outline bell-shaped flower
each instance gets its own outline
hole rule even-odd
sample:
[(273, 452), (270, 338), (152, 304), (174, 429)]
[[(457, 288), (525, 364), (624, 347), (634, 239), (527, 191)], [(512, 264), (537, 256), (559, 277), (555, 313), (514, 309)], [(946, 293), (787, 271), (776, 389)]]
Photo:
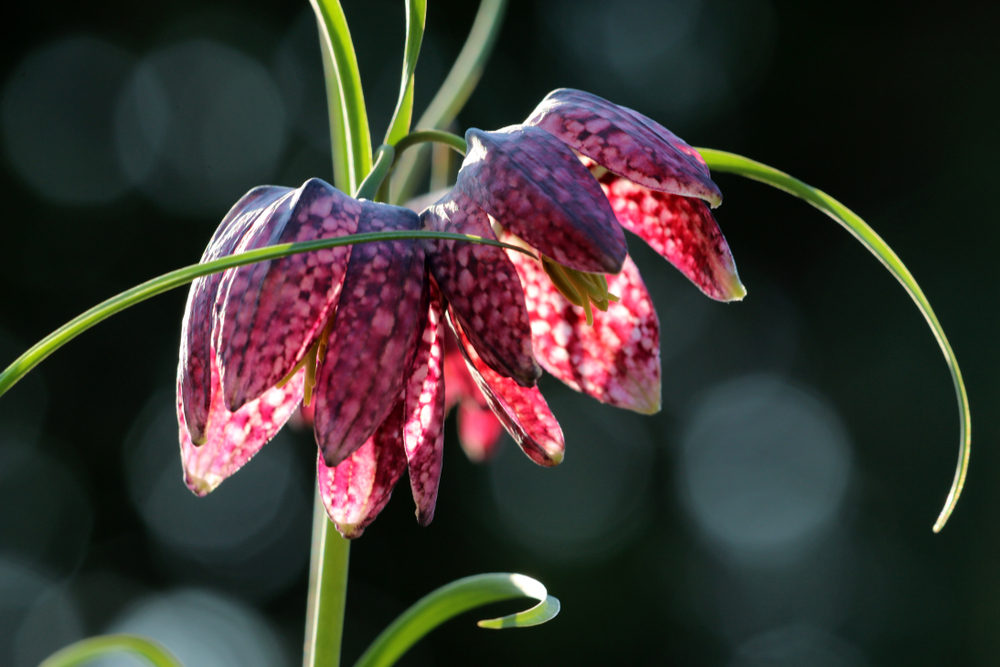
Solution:
[[(662, 126), (640, 114), (584, 92), (561, 88), (549, 94), (524, 123), (491, 133), (471, 128), (466, 135), (468, 150), (453, 191), (429, 213), (448, 205), (480, 218), (473, 233), (484, 233), (495, 222), (502, 240), (525, 245), (539, 252), (539, 260), (507, 251), (524, 289), (535, 356), (543, 367), (571, 387), (607, 403), (648, 414), (660, 409), (659, 325), (651, 299), (635, 266), (628, 257), (623, 228), (639, 236), (711, 297), (725, 302), (745, 296), (730, 251), (707, 204), (718, 205), (722, 196), (697, 152)], [(425, 228), (442, 229), (441, 216), (423, 214)], [(446, 294), (439, 267), (432, 259), (429, 266)]]
[[(302, 400), (312, 408), (317, 442), (319, 489), (328, 513), (344, 536), (356, 537), (384, 506), (404, 469), (408, 469), (419, 522), (426, 525), (433, 516), (441, 467), (444, 412), (442, 301), (426, 275), (423, 246), (413, 240), (376, 242), (304, 253), (244, 266), (196, 280), (191, 286), (183, 323), (177, 397), (181, 447), (186, 482), (193, 492), (203, 496), (246, 463), (285, 423)], [(385, 230), (419, 229), (419, 216), (407, 209), (351, 198), (315, 178), (299, 188), (261, 187), (250, 192), (233, 207), (209, 244), (202, 261), (263, 246)]]

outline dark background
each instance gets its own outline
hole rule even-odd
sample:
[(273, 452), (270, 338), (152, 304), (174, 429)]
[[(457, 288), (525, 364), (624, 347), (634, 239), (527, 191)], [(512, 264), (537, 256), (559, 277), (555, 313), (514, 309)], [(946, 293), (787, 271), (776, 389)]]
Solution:
[[(740, 305), (712, 303), (633, 237), (629, 243), (657, 304), (662, 328), (664, 410), (650, 419), (602, 407), (547, 380), (542, 387), (567, 434), (567, 460), (558, 470), (538, 470), (509, 443), (490, 467), (470, 464), (459, 450), (451, 421), (437, 517), (427, 530), (416, 527), (405, 485), (353, 549), (344, 662), (353, 660), (382, 627), (425, 592), (463, 575), (512, 570), (536, 577), (564, 602), (562, 615), (542, 628), (498, 633), (476, 629), (472, 613), (432, 633), (404, 659), (405, 664), (642, 664), (784, 666), (995, 664), (1000, 653), (1000, 532), (997, 528), (997, 402), (996, 153), (1000, 150), (996, 3), (956, 1), (925, 10), (906, 2), (801, 3), (788, 0), (512, 1), (497, 51), (459, 124), (491, 129), (518, 122), (555, 86), (580, 87), (645, 112), (690, 142), (749, 155), (824, 189), (863, 216), (903, 258), (933, 303), (965, 370), (974, 421), (974, 453), (967, 491), (943, 534), (930, 530), (952, 477), (958, 430), (950, 379), (934, 339), (902, 288), (846, 231), (803, 203), (748, 180), (718, 176), (727, 203), (716, 211), (750, 294)], [(0, 48), (3, 159), (0, 171), (0, 366), (83, 309), (144, 280), (196, 260), (228, 205), (253, 185), (331, 178), (319, 52), (306, 2), (135, 3), (26, 3), (19, 20), (5, 20)], [(167, 643), (191, 667), (293, 665), (301, 658), (315, 446), (308, 434), (287, 429), (249, 465), (204, 501), (189, 495), (180, 479), (171, 391), (185, 290), (177, 290), (118, 315), (65, 346), (0, 401), (0, 666), (30, 667), (51, 651), (89, 634), (120, 630), (148, 633)], [(386, 127), (397, 88), (403, 36), (402, 2), (346, 0), (376, 142)], [(417, 84), (417, 111), (425, 106), (463, 43), (475, 3), (431, 0)]]

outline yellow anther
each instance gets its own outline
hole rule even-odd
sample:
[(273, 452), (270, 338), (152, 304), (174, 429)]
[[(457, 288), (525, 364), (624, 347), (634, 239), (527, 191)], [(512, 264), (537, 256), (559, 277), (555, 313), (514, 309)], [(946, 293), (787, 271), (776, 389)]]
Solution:
[(557, 290), (573, 304), (579, 306), (583, 305), (585, 298), (577, 289), (564, 271), (565, 267), (543, 256), (542, 261), (543, 268)]

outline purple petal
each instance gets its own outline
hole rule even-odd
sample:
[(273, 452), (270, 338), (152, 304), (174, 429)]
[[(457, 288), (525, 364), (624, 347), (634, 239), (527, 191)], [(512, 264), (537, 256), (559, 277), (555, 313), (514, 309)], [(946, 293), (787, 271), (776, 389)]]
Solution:
[(678, 269), (709, 297), (721, 301), (741, 300), (746, 294), (746, 290), (740, 281), (730, 249), (708, 206), (700, 200), (654, 191), (610, 174), (605, 174), (599, 179), (622, 226), (640, 237)]
[(303, 395), (304, 370), (299, 372), (281, 388), (272, 388), (257, 399), (247, 403), (234, 413), (227, 410), (222, 399), (219, 373), (212, 353), (209, 357), (211, 384), (211, 403), (205, 431), (205, 443), (197, 447), (193, 444), (185, 418), (185, 412), (181, 397), (182, 391), (178, 385), (178, 413), (180, 444), (185, 482), (196, 495), (203, 496), (215, 489), (223, 480), (237, 471), (267, 443), (293, 414)]
[(466, 133), (469, 149), (458, 178), (456, 189), (463, 191), (508, 230), (559, 263), (581, 271), (618, 273), (627, 253), (624, 235), (598, 185), (569, 148), (546, 131), (532, 127), (513, 126), (496, 132), (487, 132), (471, 129)]
[(367, 525), (373, 521), (389, 500), (393, 489), (406, 467), (406, 457), (403, 446), (402, 423), (403, 408), (402, 401), (398, 401), (386, 420), (365, 443), (336, 467), (327, 466), (321, 453), (317, 458), (317, 479), (321, 498), (330, 518), (344, 537), (353, 539), (361, 535)]
[(616, 105), (590, 93), (572, 89), (559, 89), (550, 93), (523, 124), (545, 129), (575, 150), (592, 159), (610, 171), (653, 190), (707, 200), (714, 208), (722, 202), (722, 194), (709, 176), (709, 172), (700, 154), (660, 124), (633, 110)]
[(441, 295), (431, 281), (429, 290), (428, 311), (418, 344), (411, 372), (406, 384), (403, 411), (403, 440), (418, 523), (427, 526), (433, 518), (442, 466), (445, 410), (445, 391), (443, 361), (444, 345)]
[[(503, 376), (511, 377), (522, 386), (532, 386), (542, 374), (532, 352), (529, 321), (517, 272), (504, 251), (499, 247), (448, 240), (425, 242), (428, 266), (443, 294), (460, 320), (463, 329), (485, 363)], [(424, 229), (475, 235), (495, 239), (488, 217), (468, 196), (456, 191), (447, 198), (427, 209), (420, 217)]]
[[(415, 240), (360, 244), (352, 250), (341, 298), (330, 335), (326, 359), (317, 375), (314, 433), (328, 465), (335, 466), (364, 444), (386, 418), (404, 388), (405, 378), (418, 338), (424, 282), (424, 252)], [(421, 225), (418, 216), (409, 209), (364, 201), (357, 233), (387, 230), (415, 230)]]
[(449, 317), (448, 321), (459, 342), (459, 347), (465, 358), (469, 371), (493, 412), (527, 456), (540, 465), (548, 467), (557, 465), (563, 460), (565, 445), (562, 430), (537, 387), (522, 388), (510, 379), (502, 377), (483, 363), (462, 333), (456, 326), (453, 319)]
[[(205, 426), (208, 418), (212, 393), (210, 368), (212, 364), (210, 352), (213, 308), (222, 274), (217, 273), (194, 280), (189, 291), (182, 327), (178, 376), (180, 410), (192, 441), (199, 445), (205, 441)], [(268, 216), (287, 204), (290, 188), (264, 186), (253, 189), (241, 198), (227, 214), (210, 241), (201, 259), (201, 264), (233, 254), (247, 232), (259, 218)]]
[[(304, 356), (321, 332), (329, 315), (336, 309), (351, 247), (340, 247), (292, 255), (279, 259), (238, 267), (225, 272), (219, 287), (219, 305), (215, 327), (215, 344), (218, 351), (226, 407), (232, 410), (255, 398), (284, 378)], [(345, 236), (357, 230), (361, 204), (319, 179), (309, 179), (288, 201), (288, 206), (260, 219), (241, 244), (240, 251), (277, 244)]]
[(607, 276), (609, 291), (620, 298), (619, 303), (611, 302), (606, 312), (593, 309), (593, 326), (587, 325), (583, 309), (570, 303), (554, 286), (538, 261), (511, 251), (511, 259), (517, 267), (525, 290), (529, 312), (532, 318), (533, 345), (540, 361), (546, 370), (572, 388), (605, 403), (647, 414), (659, 412), (661, 403), (659, 324), (652, 301), (633, 261), (628, 257), (620, 274)]

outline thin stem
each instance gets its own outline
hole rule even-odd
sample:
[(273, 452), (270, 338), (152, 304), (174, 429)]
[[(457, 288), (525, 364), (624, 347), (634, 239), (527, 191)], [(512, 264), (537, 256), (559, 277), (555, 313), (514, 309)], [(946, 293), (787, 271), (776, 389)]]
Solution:
[(48, 335), (15, 360), (0, 375), (0, 397), (26, 374), (57, 349), (88, 329), (118, 312), (159, 294), (189, 283), (197, 278), (238, 266), (279, 258), (293, 254), (369, 242), (415, 239), (436, 239), (466, 241), (511, 249), (533, 256), (531, 252), (516, 246), (477, 236), (424, 230), (375, 232), (304, 242), (274, 245), (228, 256), (211, 262), (184, 267), (155, 278), (123, 292), (90, 309)]
[(350, 542), (339, 534), (328, 517), (317, 488), (315, 492), (313, 530), (305, 638), (304, 667), (339, 667), (340, 661), (348, 576)]
[(387, 175), (390, 173), (391, 167), (394, 162), (395, 151), (393, 147), (388, 145), (383, 144), (376, 150), (375, 161), (371, 171), (359, 187), (354, 196), (358, 199), (365, 199), (374, 200), (376, 195)]
[(181, 667), (179, 660), (160, 644), (142, 637), (123, 634), (113, 634), (81, 640), (62, 649), (45, 659), (38, 667), (73, 667), (114, 652), (122, 651), (133, 653), (140, 656), (156, 667)]
[(828, 215), (844, 227), (872, 252), (897, 279), (914, 301), (930, 327), (945, 357), (953, 382), (958, 404), (960, 423), (960, 448), (954, 479), (943, 508), (933, 528), (934, 532), (939, 532), (947, 522), (957, 503), (967, 476), (971, 446), (971, 417), (966, 390), (955, 354), (928, 300), (912, 275), (896, 254), (872, 228), (843, 204), (821, 191), (769, 166), (732, 153), (710, 149), (697, 148), (709, 167), (717, 172), (733, 173), (762, 182), (801, 198)]
[(457, 152), (464, 156), (468, 152), (467, 143), (464, 138), (449, 132), (441, 130), (420, 130), (411, 133), (399, 140), (394, 146), (396, 153), (396, 157), (395, 161), (399, 162), (404, 151), (411, 147), (422, 143), (435, 142), (449, 146)]
[[(468, 37), (450, 72), (428, 107), (415, 124), (416, 128), (441, 129), (447, 127), (463, 107), (478, 83), (498, 37), (507, 5), (507, 0), (482, 0)], [(421, 174), (419, 167), (424, 167), (428, 150), (423, 149), (417, 153), (408, 155), (401, 160), (392, 181), (393, 203), (399, 203), (411, 198)]]

